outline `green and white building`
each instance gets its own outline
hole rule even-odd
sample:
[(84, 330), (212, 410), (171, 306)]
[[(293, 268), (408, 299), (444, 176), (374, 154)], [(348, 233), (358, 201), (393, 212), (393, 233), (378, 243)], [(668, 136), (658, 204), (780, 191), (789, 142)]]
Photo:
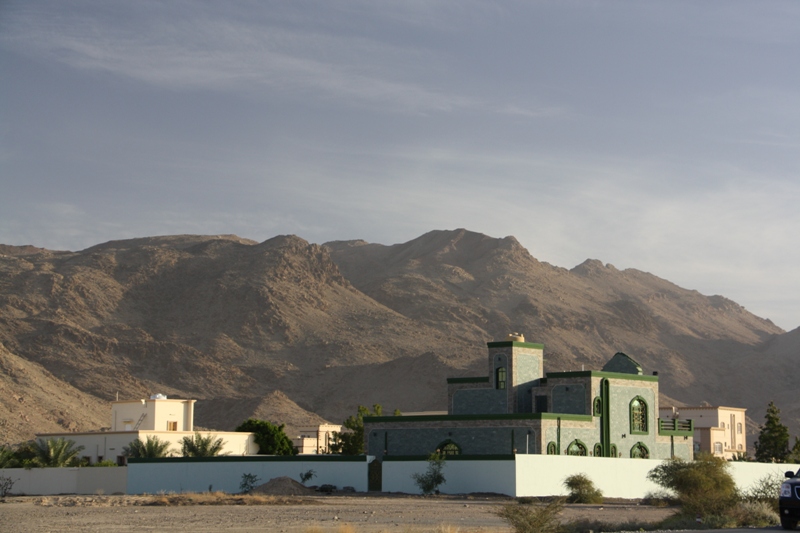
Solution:
[(364, 417), (365, 451), (380, 460), (414, 456), (426, 456), (437, 450), (448, 455), (475, 456), (505, 456), (519, 454), (579, 455), (585, 456), (665, 459), (673, 456), (691, 460), (693, 454), (693, 421), (658, 418), (658, 375), (643, 375), (641, 366), (629, 356), (619, 352), (599, 371), (576, 371), (543, 374), (544, 345), (526, 342), (521, 335), (514, 334), (504, 341), (488, 343), (488, 376), (448, 378), (448, 413), (405, 416)]

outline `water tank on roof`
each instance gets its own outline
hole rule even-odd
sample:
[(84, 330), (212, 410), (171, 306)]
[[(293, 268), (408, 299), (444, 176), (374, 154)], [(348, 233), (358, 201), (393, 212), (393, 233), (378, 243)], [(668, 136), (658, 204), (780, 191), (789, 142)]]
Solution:
[(158, 393), (150, 396), (150, 399), (153, 400), (167, 399), (167, 396), (164, 394)]

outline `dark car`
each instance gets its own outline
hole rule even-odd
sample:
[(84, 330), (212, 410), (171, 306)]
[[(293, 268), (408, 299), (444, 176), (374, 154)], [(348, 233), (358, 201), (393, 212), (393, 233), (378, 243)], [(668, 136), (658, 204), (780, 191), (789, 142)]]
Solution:
[(790, 530), (795, 529), (800, 519), (800, 476), (800, 470), (796, 473), (790, 471), (785, 473), (785, 477), (788, 478), (781, 486), (779, 501), (779, 509), (782, 528)]

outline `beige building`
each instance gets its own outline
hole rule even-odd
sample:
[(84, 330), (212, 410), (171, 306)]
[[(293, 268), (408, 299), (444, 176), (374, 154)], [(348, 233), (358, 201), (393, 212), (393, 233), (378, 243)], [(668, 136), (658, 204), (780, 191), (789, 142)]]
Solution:
[[(36, 437), (44, 439), (62, 437), (74, 441), (76, 445), (85, 447), (80, 456), (88, 460), (90, 464), (105, 460), (112, 460), (124, 465), (123, 448), (138, 438), (144, 442), (148, 436), (155, 437), (162, 441), (170, 442), (170, 451), (172, 455), (180, 455), (181, 442), (184, 437), (194, 435), (193, 417), (195, 400), (177, 399), (167, 399), (165, 395), (157, 394), (147, 399), (112, 402), (111, 425), (109, 430), (80, 433), (55, 433), (37, 434)], [(224, 440), (223, 455), (256, 455), (259, 450), (252, 433), (234, 432), (201, 431), (202, 436), (212, 435)]]
[(708, 452), (728, 460), (732, 459), (739, 453), (746, 453), (747, 449), (745, 409), (740, 408), (717, 406), (701, 406), (699, 407), (664, 407), (659, 410), (660, 417), (665, 419), (678, 417), (692, 420), (694, 424), (694, 446), (695, 452)]
[(291, 439), (293, 444), (298, 451), (298, 454), (324, 454), (331, 453), (330, 447), (334, 440), (334, 432), (342, 432), (342, 425), (323, 424), (316, 426), (301, 426), (296, 428), (299, 435)]

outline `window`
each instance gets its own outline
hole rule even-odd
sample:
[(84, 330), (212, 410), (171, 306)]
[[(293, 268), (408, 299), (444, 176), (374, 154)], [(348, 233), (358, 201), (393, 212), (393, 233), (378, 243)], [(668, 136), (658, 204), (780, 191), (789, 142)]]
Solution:
[(167, 424), (167, 431), (177, 431), (177, 421), (168, 421)]
[(587, 456), (587, 449), (585, 445), (580, 441), (576, 439), (570, 443), (567, 449), (567, 455), (582, 456)]
[(505, 367), (500, 367), (496, 369), (496, 389), (506, 389), (506, 375), (507, 375)]
[(648, 433), (648, 415), (646, 402), (640, 397), (635, 397), (630, 404), (630, 430), (632, 434), (644, 434)]
[(647, 447), (642, 443), (638, 441), (631, 449), (630, 453), (630, 457), (636, 459), (649, 459), (649, 451)]
[(715, 442), (714, 445), (714, 454), (717, 455), (717, 454), (721, 455), (723, 452), (723, 446), (721, 442)]
[(593, 451), (593, 455), (596, 457), (602, 457), (603, 455), (602, 445), (599, 443), (595, 443)]
[(611, 457), (618, 457), (618, 452), (617, 447), (615, 444), (611, 444), (610, 447), (609, 453)]
[(738, 450), (742, 450), (743, 449), (743, 445), (742, 444), (738, 444)]
[(596, 416), (601, 416), (602, 414), (602, 400), (599, 396), (594, 399), (593, 406), (593, 415)]
[(556, 443), (552, 441), (548, 443), (547, 448), (547, 454), (550, 455), (554, 455), (558, 452), (557, 451)]
[(461, 451), (460, 446), (450, 439), (449, 439), (437, 445), (437, 451), (442, 455), (449, 456), (460, 455)]
[(737, 435), (738, 434), (742, 434), (743, 428), (741, 423), (737, 423), (736, 428)]

